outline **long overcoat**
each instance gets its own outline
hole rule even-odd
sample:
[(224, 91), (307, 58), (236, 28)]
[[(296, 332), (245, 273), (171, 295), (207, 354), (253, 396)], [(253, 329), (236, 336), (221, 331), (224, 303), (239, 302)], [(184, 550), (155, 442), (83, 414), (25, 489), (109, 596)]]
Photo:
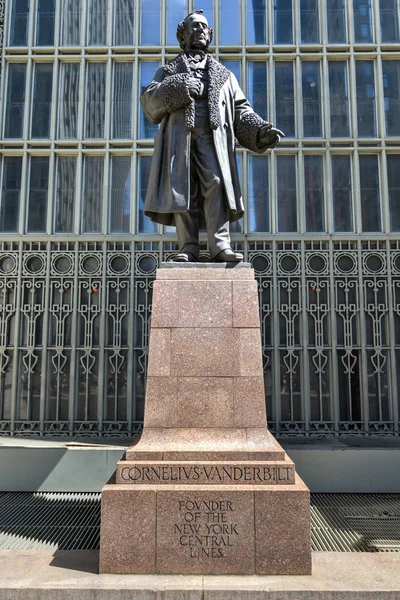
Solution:
[[(140, 100), (145, 114), (151, 122), (160, 125), (156, 138), (145, 203), (144, 212), (151, 220), (167, 225), (175, 225), (174, 213), (187, 211), (192, 203), (197, 205), (197, 199), (191, 198), (190, 181), (190, 159), (191, 131), (195, 123), (195, 104), (189, 93), (187, 80), (191, 75), (186, 54), (181, 52), (177, 57), (156, 72), (153, 80), (142, 92)], [(229, 208), (229, 217), (232, 222), (243, 217), (244, 210), (235, 155), (235, 137), (244, 147), (261, 154), (269, 147), (257, 145), (257, 135), (261, 125), (271, 126), (254, 112), (239, 86), (235, 76), (228, 69), (207, 55), (209, 83), (208, 101), (210, 124), (213, 134), (215, 148), (223, 179), (225, 194), (225, 200)]]

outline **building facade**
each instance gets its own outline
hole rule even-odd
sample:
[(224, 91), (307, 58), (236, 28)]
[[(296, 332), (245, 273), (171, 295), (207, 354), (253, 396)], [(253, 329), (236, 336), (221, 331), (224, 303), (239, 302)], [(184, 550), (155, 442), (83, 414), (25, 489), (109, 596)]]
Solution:
[[(35, 0), (0, 1), (3, 36), (0, 115), (1, 148), (0, 247), (0, 435), (128, 437), (140, 431), (143, 411), (152, 287), (157, 266), (176, 252), (175, 230), (151, 223), (142, 213), (156, 127), (147, 121), (140, 109), (139, 96), (158, 67), (177, 54), (176, 23), (194, 9), (203, 8), (215, 34), (211, 52), (235, 74), (255, 110), (286, 133), (280, 147), (262, 156), (237, 148), (246, 216), (231, 232), (234, 245), (254, 267), (259, 286), (268, 424), (278, 436), (352, 435), (399, 435), (400, 335), (400, 60), (399, 1), (395, 0)], [(201, 256), (208, 256), (204, 236)]]

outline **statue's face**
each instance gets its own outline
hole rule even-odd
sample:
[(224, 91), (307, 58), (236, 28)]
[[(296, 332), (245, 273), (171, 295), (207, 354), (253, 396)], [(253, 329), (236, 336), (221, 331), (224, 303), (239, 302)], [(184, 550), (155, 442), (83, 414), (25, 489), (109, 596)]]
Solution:
[(186, 49), (206, 50), (210, 43), (210, 31), (207, 20), (203, 15), (194, 14), (186, 19), (186, 30), (185, 34), (186, 38)]

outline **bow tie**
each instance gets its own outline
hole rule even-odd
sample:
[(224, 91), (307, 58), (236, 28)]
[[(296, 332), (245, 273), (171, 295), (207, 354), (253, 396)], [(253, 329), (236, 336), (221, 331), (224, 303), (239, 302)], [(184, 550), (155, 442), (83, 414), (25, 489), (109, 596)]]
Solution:
[(186, 52), (186, 55), (191, 62), (197, 63), (202, 61), (205, 59), (206, 55), (204, 52), (200, 51), (188, 51), (190, 52)]

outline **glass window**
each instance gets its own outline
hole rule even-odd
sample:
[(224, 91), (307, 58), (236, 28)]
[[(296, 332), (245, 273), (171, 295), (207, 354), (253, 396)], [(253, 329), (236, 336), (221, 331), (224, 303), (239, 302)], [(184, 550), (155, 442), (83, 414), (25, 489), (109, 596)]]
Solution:
[(104, 138), (105, 114), (105, 107), (106, 75), (107, 63), (88, 62), (87, 67), (86, 94), (86, 138)]
[(277, 155), (277, 200), (278, 222), (278, 232), (296, 232), (298, 228), (297, 221), (297, 207), (296, 174), (296, 157), (292, 155)]
[(25, 101), (26, 71), (26, 64), (9, 63), (8, 68), (8, 80), (5, 125), (5, 138), (23, 138), (23, 133), (24, 105)]
[(167, 17), (167, 44), (176, 46), (178, 43), (176, 35), (177, 27), (178, 23), (182, 21), (187, 15), (186, 8), (186, 0), (168, 0)]
[(319, 23), (318, 0), (300, 0), (300, 10), (301, 32), (301, 44), (310, 44), (319, 43), (320, 39), (319, 30)]
[(275, 0), (274, 7), (274, 40), (276, 44), (293, 44), (293, 25), (292, 4), (292, 0)]
[(59, 117), (58, 136), (62, 139), (77, 139), (77, 130), (79, 102), (80, 63), (66, 63), (62, 62), (60, 65), (60, 87), (59, 110)]
[(241, 65), (240, 61), (226, 60), (221, 60), (220, 62), (228, 69), (234, 74), (239, 83), (240, 86), (241, 84)]
[(102, 226), (103, 193), (104, 183), (104, 156), (84, 156), (84, 182), (82, 198), (82, 210), (81, 233), (96, 233), (101, 232)]
[(28, 207), (27, 232), (45, 232), (47, 227), (48, 183), (49, 185), (49, 162), (50, 158), (45, 156), (32, 156), (30, 163), (30, 173), (29, 194)]
[(110, 213), (109, 217), (110, 221), (109, 225), (110, 233), (118, 233), (129, 232), (130, 228), (131, 183), (131, 164), (132, 160), (130, 156), (112, 156), (111, 163), (111, 178)]
[(141, 0), (141, 45), (160, 45), (160, 0)]
[(388, 190), (389, 194), (390, 226), (392, 232), (396, 232), (400, 231), (400, 204), (399, 200), (400, 196), (400, 155), (390, 154), (387, 157)]
[(268, 156), (260, 156), (250, 155), (249, 160), (248, 187), (248, 204), (249, 208), (248, 215), (248, 228), (249, 232), (270, 232), (269, 201), (269, 167)]
[[(140, 62), (140, 95), (143, 91), (151, 82), (155, 73), (159, 67), (159, 62)], [(139, 106), (140, 124), (140, 131), (139, 136), (141, 139), (152, 138), (157, 134), (158, 129), (158, 125), (153, 124), (148, 120), (143, 111)]]
[(254, 44), (262, 45), (267, 43), (266, 36), (266, 0), (246, 0), (247, 22), (247, 44), (256, 45)]
[(13, 0), (11, 12), (10, 31), (10, 46), (26, 46), (28, 39), (29, 7), (29, 0)]
[(81, 4), (82, 0), (64, 0), (62, 12), (62, 19), (61, 42), (63, 46), (79, 46), (81, 43), (81, 38), (82, 6)]
[(376, 232), (381, 231), (380, 193), (378, 158), (376, 155), (359, 155), (360, 184), (361, 211), (362, 219), (362, 232)]
[(304, 155), (304, 174), (305, 196), (306, 232), (321, 232), (326, 231), (325, 222), (324, 197), (323, 168), (323, 157), (319, 155)]
[(304, 61), (302, 64), (302, 86), (303, 126), (304, 137), (322, 137), (321, 101), (320, 80), (320, 66), (319, 61), (313, 62)]
[(352, 194), (351, 165), (351, 158), (347, 155), (332, 155), (331, 161), (332, 173), (332, 188), (333, 210), (334, 232), (350, 232), (354, 230), (353, 221)]
[(220, 21), (221, 33), (221, 45), (231, 45), (240, 44), (240, 7), (239, 0), (220, 0), (220, 9), (222, 17)]
[(133, 63), (127, 62), (116, 62), (113, 64), (114, 70), (114, 82), (113, 95), (114, 97), (112, 115), (113, 127), (113, 132), (112, 137), (115, 139), (130, 139), (132, 136), (132, 95), (133, 73)]
[(114, 9), (114, 22), (113, 45), (118, 46), (126, 45), (131, 47), (134, 43), (134, 0), (115, 0)]
[(381, 41), (384, 43), (396, 43), (400, 42), (399, 25), (398, 3), (397, 0), (379, 0), (381, 35)]
[(152, 222), (148, 217), (144, 215), (144, 204), (147, 190), (152, 158), (151, 156), (140, 156), (139, 159), (138, 194), (139, 200), (138, 212), (137, 233), (152, 233), (157, 232), (157, 223)]
[(386, 123), (386, 134), (389, 136), (400, 136), (400, 116), (399, 112), (400, 108), (400, 91), (399, 87), (400, 83), (400, 61), (382, 60), (383, 76), (384, 98), (384, 103)]
[(108, 17), (107, 8), (108, 0), (89, 0), (88, 7), (88, 19), (87, 42), (88, 46), (103, 46), (107, 44), (107, 31)]
[(286, 137), (295, 137), (295, 119), (294, 96), (293, 62), (283, 62), (277, 61), (275, 64), (275, 87), (276, 109), (276, 121), (277, 127), (283, 131)]
[(18, 231), (18, 227), (20, 204), (21, 181), (22, 175), (22, 156), (4, 156), (3, 161), (2, 194), (1, 195), (0, 222), (0, 231), (13, 233)]
[(347, 61), (329, 61), (329, 83), (330, 105), (330, 113), (331, 133), (332, 137), (345, 137), (350, 135), (349, 122), (348, 90), (347, 69)]
[(213, 27), (213, 14), (214, 0), (195, 0), (194, 5), (194, 10), (198, 10), (203, 9), (205, 17), (206, 17), (210, 27)]
[(74, 214), (76, 186), (77, 156), (58, 156), (57, 161), (56, 192), (55, 195), (55, 215), (54, 219), (55, 227), (55, 233), (69, 233), (74, 231)]
[(37, 10), (36, 33), (36, 46), (53, 46), (54, 44), (55, 9), (55, 0), (38, 0)]
[(357, 111), (358, 137), (376, 137), (375, 90), (374, 64), (373, 61), (356, 61), (356, 78), (357, 100)]
[(249, 100), (255, 112), (259, 114), (263, 119), (267, 120), (268, 112), (267, 81), (267, 63), (263, 61), (248, 61), (248, 94)]
[(31, 138), (50, 138), (50, 133), (51, 107), (53, 80), (53, 63), (36, 63), (34, 71), (33, 103), (32, 112)]
[(347, 39), (346, 28), (346, 19), (345, 0), (326, 0), (327, 6), (327, 15), (328, 37), (328, 43), (346, 43)]
[(355, 43), (369, 43), (373, 42), (372, 18), (371, 7), (371, 0), (353, 0), (354, 35)]

